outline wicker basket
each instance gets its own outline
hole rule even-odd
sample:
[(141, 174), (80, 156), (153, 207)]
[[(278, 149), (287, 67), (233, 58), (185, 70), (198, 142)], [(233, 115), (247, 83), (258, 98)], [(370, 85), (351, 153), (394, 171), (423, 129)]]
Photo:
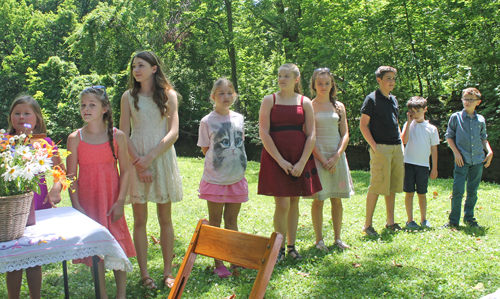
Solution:
[(24, 233), (30, 209), (31, 203), (33, 199), (33, 192), (24, 194), (11, 196), (0, 197), (0, 242), (5, 242), (20, 238)]

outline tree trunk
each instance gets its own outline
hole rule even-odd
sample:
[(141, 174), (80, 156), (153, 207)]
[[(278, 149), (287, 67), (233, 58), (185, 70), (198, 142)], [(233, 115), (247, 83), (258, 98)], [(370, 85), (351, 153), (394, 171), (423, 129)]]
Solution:
[[(231, 0), (225, 0), (227, 17), (228, 31), (228, 37), (229, 41), (228, 52), (231, 64), (231, 79), (234, 86), (235, 92), (238, 94), (237, 67), (236, 62), (237, 58), (233, 40), (233, 25)], [(234, 110), (239, 113), (241, 109), (240, 101), (236, 101), (234, 105)]]
[(406, 21), (408, 33), (412, 50), (413, 58), (415, 62), (416, 73), (419, 85), (419, 88), (420, 96), (423, 96), (423, 88), (422, 81), (420, 77), (419, 61), (417, 57), (416, 51), (412, 35), (412, 30), (410, 22), (408, 13), (407, 4), (405, 0), (403, 0), (403, 1), (405, 12)]

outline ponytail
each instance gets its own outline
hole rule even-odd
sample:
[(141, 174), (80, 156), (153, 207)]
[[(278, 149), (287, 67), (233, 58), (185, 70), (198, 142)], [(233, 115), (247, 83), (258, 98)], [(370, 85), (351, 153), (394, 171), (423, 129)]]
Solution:
[[(300, 71), (297, 65), (296, 65), (292, 63), (287, 63), (280, 66), (279, 69), (284, 68), (286, 68), (290, 70), (295, 74), (296, 78), (300, 78)], [(294, 92), (300, 94), (302, 94), (301, 84), (300, 79), (299, 80), (294, 86)]]

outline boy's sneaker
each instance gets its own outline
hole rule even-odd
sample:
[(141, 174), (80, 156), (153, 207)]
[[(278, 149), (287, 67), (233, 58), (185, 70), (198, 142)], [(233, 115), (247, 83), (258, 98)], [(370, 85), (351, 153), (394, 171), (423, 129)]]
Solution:
[(418, 229), (422, 228), (414, 221), (410, 221), (412, 222), (406, 222), (406, 226), (404, 227), (411, 229)]
[(378, 237), (379, 235), (372, 226), (368, 226), (370, 227), (363, 228), (363, 232), (367, 235), (369, 236), (373, 236)]
[(421, 221), (421, 227), (426, 228), (432, 228), (430, 221), (426, 220), (425, 219), (422, 223)]
[(392, 231), (396, 232), (397, 231), (402, 230), (398, 223), (395, 223), (391, 225), (386, 224), (385, 228)]
[(469, 220), (471, 221), (466, 221), (465, 223), (468, 227), (475, 228), (481, 228), (481, 227), (476, 220)]
[(448, 228), (453, 228), (458, 229), (459, 227), (459, 225), (458, 224), (454, 224), (449, 222), (440, 227), (441, 228), (443, 229)]

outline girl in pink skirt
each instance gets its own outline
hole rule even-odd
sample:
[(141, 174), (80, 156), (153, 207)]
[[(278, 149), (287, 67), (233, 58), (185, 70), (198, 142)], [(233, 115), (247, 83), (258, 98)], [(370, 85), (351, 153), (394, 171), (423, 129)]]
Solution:
[[(242, 202), (248, 201), (248, 185), (245, 176), (247, 161), (244, 144), (244, 120), (242, 115), (229, 109), (237, 97), (233, 85), (228, 79), (222, 78), (215, 82), (211, 92), (211, 98), (214, 102), (215, 109), (203, 118), (200, 123), (198, 144), (201, 148), (205, 157), (204, 170), (199, 189), (200, 198), (207, 200), (210, 225), (220, 227), (223, 213), (226, 229), (238, 231), (237, 220)], [(230, 271), (226, 268), (221, 260), (215, 260), (215, 273), (221, 278), (225, 278), (231, 275)], [(236, 267), (231, 264), (231, 268)]]

